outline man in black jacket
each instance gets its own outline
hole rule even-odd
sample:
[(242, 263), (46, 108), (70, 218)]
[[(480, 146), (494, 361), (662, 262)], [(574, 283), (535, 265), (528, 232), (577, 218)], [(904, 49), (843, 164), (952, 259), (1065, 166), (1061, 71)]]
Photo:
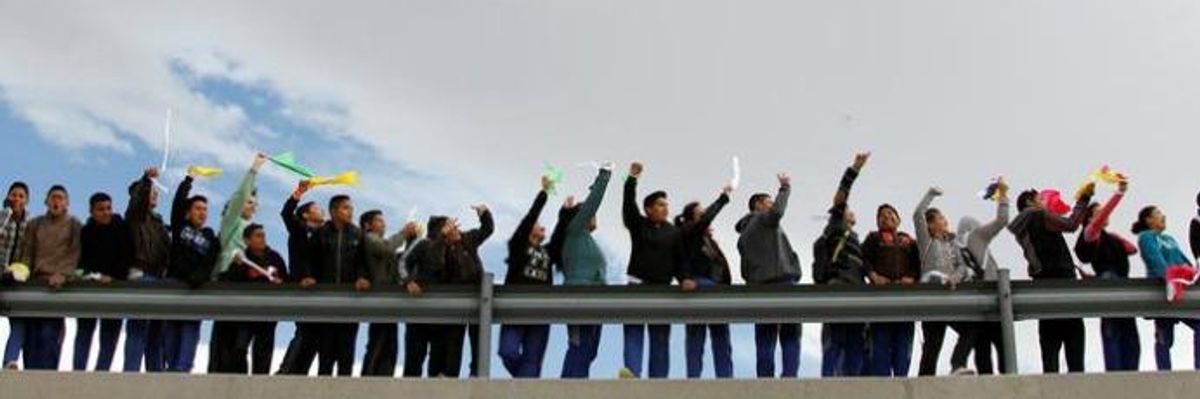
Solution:
[[(316, 284), (344, 284), (353, 283), (357, 291), (364, 291), (370, 288), (369, 272), (363, 255), (362, 232), (353, 222), (353, 207), (350, 197), (345, 195), (336, 195), (329, 200), (330, 221), (317, 229), (310, 242), (309, 257), (303, 269), (298, 269), (302, 287), (312, 287)], [(319, 354), (318, 375), (332, 375), (335, 365), (339, 376), (351, 376), (355, 354), (355, 345), (358, 329), (358, 323), (319, 323), (315, 333)]]
[[(220, 244), (214, 232), (205, 225), (208, 215), (208, 202), (205, 197), (198, 195), (189, 197), (194, 177), (188, 175), (180, 184), (175, 193), (171, 214), (171, 231), (172, 235), (171, 262), (166, 275), (169, 280), (186, 282), (191, 286), (196, 287), (208, 281), (220, 253)], [(163, 344), (164, 366), (170, 372), (190, 373), (193, 365), (200, 332), (200, 320), (185, 320), (164, 322)], [(222, 344), (218, 342), (210, 343), (210, 350), (221, 350)]]
[[(161, 216), (155, 211), (159, 201), (159, 196), (153, 181), (159, 177), (159, 171), (153, 167), (145, 170), (142, 176), (130, 186), (128, 190), (130, 197), (125, 214), (125, 219), (129, 227), (133, 244), (133, 257), (129, 279), (133, 282), (145, 284), (159, 284), (163, 278), (170, 259), (171, 235), (165, 225)], [(129, 319), (126, 324), (126, 333), (123, 371), (128, 372), (141, 372), (144, 362), (146, 371), (155, 372), (163, 370), (162, 340), (163, 322), (156, 320)]]
[[(424, 258), (415, 271), (412, 283), (408, 285), (411, 294), (418, 295), (431, 285), (463, 285), (475, 287), (481, 283), (483, 272), (483, 263), (477, 251), (494, 231), (494, 223), (491, 213), (485, 205), (475, 205), (474, 209), (481, 221), (481, 227), (467, 232), (462, 232), (456, 220), (450, 219), (442, 226), (440, 236), (429, 241), (429, 245), (420, 256)], [(467, 325), (441, 325), (434, 328), (441, 332), (436, 335), (431, 346), (429, 372), (431, 376), (458, 378), (461, 372), (463, 339), (467, 329)], [(473, 355), (475, 349), (476, 331), (471, 332)], [(477, 372), (472, 366), (472, 374)]]
[[(127, 279), (133, 250), (132, 238), (127, 225), (121, 216), (114, 214), (111, 197), (107, 193), (97, 192), (89, 200), (91, 217), (81, 231), (81, 257), (78, 267), (84, 274), (84, 278), (107, 284), (115, 280), (122, 281)], [(119, 319), (103, 319), (98, 321), (100, 326), (99, 343), (99, 353), (94, 371), (110, 371), (123, 321)], [(97, 318), (78, 318), (74, 354), (74, 371), (86, 371), (88, 366), (93, 337), (97, 324)]]
[[(428, 377), (435, 377), (444, 367), (443, 363), (444, 357), (440, 359), (430, 356), (435, 339), (439, 333), (437, 325), (417, 323), (409, 323), (405, 326), (404, 347), (404, 358), (403, 377), (419, 378), (425, 375), (426, 362), (428, 359)], [(415, 279), (418, 270), (422, 270), (426, 268), (423, 263), (427, 258), (427, 254), (432, 241), (441, 237), (443, 227), (449, 219), (444, 216), (431, 216), (426, 224), (427, 231), (425, 239), (419, 241), (404, 254), (404, 265), (407, 276), (405, 283), (407, 291), (412, 295), (417, 296), (421, 295), (423, 291)]]
[[(282, 208), (281, 216), (288, 234), (287, 246), (292, 276), (311, 275), (307, 266), (311, 255), (312, 239), (317, 231), (325, 222), (323, 211), (315, 202), (299, 203), (310, 187), (309, 180), (301, 180)], [(314, 324), (297, 322), (293, 337), (289, 344), (277, 374), (298, 375), (307, 375), (316, 357), (319, 343), (314, 332)], [(301, 286), (310, 287), (317, 282), (313, 277), (298, 280)]]
[[(508, 268), (504, 285), (536, 285), (547, 286), (552, 284), (552, 261), (548, 248), (556, 244), (542, 245), (546, 237), (546, 228), (537, 222), (548, 200), (547, 191), (553, 186), (549, 177), (542, 176), (541, 189), (529, 211), (523, 218), (507, 244), (509, 253), (507, 260)], [(499, 353), (505, 367), (514, 378), (540, 378), (542, 365), (549, 334), (549, 325), (506, 325), (501, 327)]]
[[(814, 281), (821, 285), (866, 285), (867, 276), (861, 244), (855, 231), (856, 215), (848, 208), (848, 202), (854, 182), (870, 157), (870, 153), (861, 153), (856, 155), (853, 165), (845, 170), (834, 198), (828, 222), (821, 236), (814, 245)], [(865, 325), (860, 323), (830, 323), (824, 325), (822, 331), (822, 377), (857, 376), (864, 374), (865, 352)]]
[[(694, 290), (696, 282), (686, 275), (683, 265), (682, 237), (678, 228), (669, 222), (669, 206), (666, 193), (662, 191), (653, 192), (643, 200), (644, 217), (636, 204), (637, 183), (643, 170), (643, 165), (637, 161), (630, 165), (629, 175), (625, 183), (623, 206), (623, 221), (630, 234), (632, 247), (627, 273), (631, 284), (660, 285), (670, 285), (677, 277), (684, 290)], [(649, 356), (648, 377), (653, 378), (666, 378), (669, 371), (669, 353), (670, 325), (652, 325), (630, 324), (624, 326), (624, 367), (620, 372), (622, 378), (640, 378), (647, 330), (649, 334)]]

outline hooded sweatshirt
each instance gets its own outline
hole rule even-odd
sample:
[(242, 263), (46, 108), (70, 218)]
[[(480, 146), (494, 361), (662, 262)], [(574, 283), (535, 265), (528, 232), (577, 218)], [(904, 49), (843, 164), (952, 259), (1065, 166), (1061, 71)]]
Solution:
[(0, 268), (5, 267), (14, 262), (22, 258), (23, 246), (21, 242), (26, 226), (26, 218), (27, 212), (15, 216), (13, 209), (7, 207), (0, 210)]
[(589, 222), (596, 214), (599, 208), (611, 176), (611, 170), (601, 169), (591, 186), (587, 198), (572, 216), (568, 214), (566, 217), (570, 220), (566, 228), (562, 252), (564, 281), (564, 285), (606, 285), (606, 258), (588, 228)]
[(1095, 273), (1099, 276), (1111, 275), (1120, 278), (1128, 278), (1130, 266), (1129, 257), (1138, 252), (1136, 245), (1121, 237), (1103, 229), (1112, 213), (1123, 197), (1122, 193), (1115, 193), (1105, 204), (1098, 213), (1085, 228), (1084, 234), (1078, 236), (1074, 249), (1075, 253), (1081, 262), (1091, 264)]
[(1055, 215), (1040, 207), (1030, 207), (1019, 213), (1008, 227), (1009, 231), (1016, 236), (1028, 264), (1030, 276), (1036, 279), (1076, 279), (1075, 263), (1063, 234), (1077, 230), (1086, 215), (1090, 197), (1079, 199), (1074, 207), (1070, 217)]
[[(266, 247), (261, 253), (256, 253), (248, 249), (243, 255), (248, 260), (261, 268), (266, 269), (273, 267), (277, 270), (277, 277), (285, 281), (290, 280), (288, 266), (280, 254), (270, 247)], [(247, 265), (237, 261), (237, 256), (231, 264), (229, 270), (222, 275), (227, 277), (227, 281), (244, 282), (270, 283), (270, 279)]]
[(824, 248), (831, 258), (831, 270), (828, 276), (813, 276), (816, 280), (825, 284), (839, 284), (866, 285), (866, 279), (867, 275), (862, 246), (857, 235), (846, 222), (846, 215), (848, 207), (848, 202), (853, 185), (859, 173), (854, 168), (847, 168), (842, 176), (833, 206), (828, 212), (830, 216), (822, 234), (822, 238), (815, 246), (824, 245), (830, 248)]
[(996, 281), (998, 277), (998, 264), (989, 248), (993, 240), (1009, 223), (1010, 204), (1008, 198), (1004, 197), (999, 200), (997, 207), (997, 214), (995, 218), (984, 226), (979, 221), (971, 217), (965, 217), (960, 220), (957, 237), (962, 243), (982, 268), (984, 281)]
[(683, 274), (690, 278), (705, 278), (721, 285), (728, 285), (732, 283), (728, 261), (711, 233), (711, 225), (713, 221), (720, 212), (729, 202), (729, 196), (724, 193), (708, 207), (700, 218), (690, 223), (683, 223), (680, 227), (682, 233), (683, 245), (685, 255)]
[(231, 266), (235, 253), (245, 252), (246, 246), (243, 236), (244, 229), (252, 223), (242, 217), (242, 212), (247, 201), (253, 193), (257, 172), (252, 167), (245, 175), (223, 210), (219, 227), (219, 237), (221, 249), (220, 256), (213, 271), (213, 277), (225, 272)]
[(187, 214), (189, 210), (188, 198), (191, 190), (193, 181), (191, 177), (185, 177), (177, 189), (174, 198), (171, 213), (171, 223), (172, 243), (170, 255), (171, 260), (166, 277), (187, 282), (194, 287), (210, 280), (210, 276), (215, 267), (221, 248), (216, 236), (212, 229), (205, 226), (197, 227), (191, 225), (187, 218)]
[(791, 188), (789, 183), (780, 186), (773, 208), (762, 212), (752, 212), (746, 215), (736, 224), (735, 229), (739, 233), (738, 248), (741, 259), (741, 273), (747, 284), (766, 284), (784, 282), (797, 282), (802, 276), (799, 259), (781, 225), (781, 220), (785, 213), (789, 202)]
[(921, 264), (921, 281), (926, 282), (947, 282), (956, 284), (971, 279), (972, 271), (962, 251), (964, 247), (952, 232), (937, 237), (931, 234), (925, 215), (936, 195), (931, 189), (919, 203), (914, 213), (914, 222), (916, 230), (918, 250), (920, 254)]
[(311, 227), (296, 214), (300, 202), (297, 198), (289, 197), (282, 208), (281, 217), (288, 233), (288, 258), (291, 264), (291, 275), (297, 279), (309, 278), (315, 276), (308, 266), (312, 257), (311, 251), (314, 246), (313, 242), (317, 229)]
[[(546, 192), (540, 191), (533, 204), (516, 229), (508, 242), (508, 257), (506, 261), (508, 268), (505, 279), (505, 285), (550, 285), (552, 281), (552, 258), (548, 249), (555, 245), (549, 244), (544, 246), (531, 244), (529, 238), (548, 199)], [(556, 235), (552, 235), (551, 240), (557, 239)]]
[(101, 224), (90, 218), (82, 229), (81, 234), (82, 245), (81, 256), (78, 268), (85, 273), (97, 273), (118, 280), (127, 280), (133, 250), (132, 238), (126, 223), (119, 215), (113, 215), (111, 221), (107, 224)]
[(33, 219), (27, 224), (24, 242), (25, 247), (22, 262), (29, 266), (33, 278), (46, 278), (55, 274), (61, 274), (68, 278), (73, 278), (81, 253), (81, 233), (82, 225), (79, 220), (69, 215), (55, 217), (48, 214)]
[(631, 240), (631, 253), (627, 274), (647, 284), (670, 284), (674, 278), (685, 279), (682, 270), (683, 257), (682, 238), (679, 229), (668, 221), (655, 222), (644, 216), (638, 208), (636, 198), (637, 177), (629, 176), (625, 183), (622, 213), (624, 224), (629, 232)]
[(1164, 279), (1167, 268), (1171, 266), (1191, 266), (1191, 262), (1183, 252), (1177, 241), (1169, 235), (1152, 230), (1145, 230), (1138, 235), (1138, 240), (1140, 252), (1147, 269), (1147, 276), (1151, 278)]
[(150, 193), (154, 188), (151, 179), (144, 174), (130, 189), (131, 198), (126, 210), (125, 219), (129, 224), (134, 247), (132, 267), (151, 277), (160, 278), (164, 276), (170, 259), (171, 235), (164, 224), (161, 216), (150, 207)]

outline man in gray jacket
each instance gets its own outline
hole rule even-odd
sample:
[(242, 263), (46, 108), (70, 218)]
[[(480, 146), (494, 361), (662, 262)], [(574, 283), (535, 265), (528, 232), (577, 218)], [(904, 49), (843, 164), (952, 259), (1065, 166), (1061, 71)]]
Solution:
[[(777, 177), (780, 185), (778, 193), (773, 200), (769, 194), (759, 193), (752, 196), (749, 202), (750, 212), (737, 223), (736, 228), (740, 235), (738, 245), (741, 261), (742, 276), (748, 285), (791, 285), (797, 283), (802, 276), (798, 257), (780, 223), (786, 210), (791, 189), (789, 176), (781, 173)], [(782, 377), (796, 377), (799, 367), (801, 325), (797, 323), (785, 324), (756, 324), (755, 329), (755, 338), (757, 350), (757, 374), (759, 378), (773, 378), (775, 374), (775, 348), (778, 341), (782, 351)]]

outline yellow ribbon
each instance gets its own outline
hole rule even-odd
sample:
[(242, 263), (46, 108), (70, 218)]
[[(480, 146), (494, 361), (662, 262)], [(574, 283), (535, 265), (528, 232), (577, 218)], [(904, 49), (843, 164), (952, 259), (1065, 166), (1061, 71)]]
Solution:
[(197, 177), (212, 178), (220, 176), (223, 172), (223, 170), (219, 168), (214, 167), (196, 166), (189, 166), (187, 170), (187, 174)]
[(357, 186), (359, 183), (359, 173), (356, 171), (349, 171), (338, 175), (330, 177), (323, 177), (319, 176), (308, 179), (311, 186), (331, 185), (344, 185)]

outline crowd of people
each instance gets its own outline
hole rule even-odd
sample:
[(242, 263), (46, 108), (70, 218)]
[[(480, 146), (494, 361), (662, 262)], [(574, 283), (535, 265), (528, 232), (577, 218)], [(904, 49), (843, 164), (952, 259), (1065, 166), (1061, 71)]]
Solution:
[[(110, 193), (91, 194), (86, 224), (70, 214), (68, 188), (55, 184), (44, 193), (45, 214), (35, 216), (29, 208), (31, 190), (24, 182), (11, 183), (0, 215), (0, 265), (23, 265), (31, 274), (26, 282), (56, 288), (86, 280), (105, 284), (119, 280), (142, 285), (183, 282), (195, 288), (216, 280), (249, 284), (294, 284), (304, 288), (345, 283), (363, 292), (379, 286), (397, 286), (417, 297), (434, 285), (478, 285), (485, 274), (479, 249), (495, 232), (492, 214), (485, 205), (473, 206), (480, 226), (466, 231), (455, 218), (431, 215), (426, 223), (407, 222), (390, 236), (384, 213), (373, 209), (357, 216), (350, 196), (334, 195), (325, 207), (304, 199), (312, 184), (301, 180), (280, 211), (287, 233), (287, 260), (267, 243), (267, 231), (258, 222), (256, 177), (268, 158), (259, 154), (232, 194), (215, 229), (208, 225), (210, 204), (206, 196), (191, 194), (195, 177), (189, 173), (174, 191), (168, 220), (159, 215), (158, 169), (148, 168), (128, 189), (129, 202), (123, 216), (114, 212)], [(989, 247), (1006, 229), (1018, 241), (1033, 280), (1129, 279), (1132, 256), (1141, 255), (1149, 278), (1164, 279), (1169, 267), (1194, 267), (1178, 242), (1166, 233), (1166, 218), (1158, 208), (1148, 205), (1139, 212), (1129, 236), (1110, 228), (1109, 220), (1130, 184), (1121, 178), (1113, 195), (1102, 203), (1093, 201), (1096, 184), (1085, 185), (1069, 212), (1055, 211), (1035, 189), (1018, 193), (1013, 217), (1008, 184), (1001, 179), (993, 186), (996, 213), (983, 221), (967, 216), (952, 231), (950, 217), (932, 205), (943, 190), (930, 187), (912, 213), (912, 233), (904, 232), (902, 212), (888, 203), (877, 206), (876, 229), (860, 239), (849, 203), (853, 186), (871, 154), (862, 152), (844, 172), (828, 211), (827, 225), (812, 245), (812, 278), (819, 285), (877, 286), (939, 284), (951, 287), (970, 281), (995, 281), (999, 266)], [(735, 186), (726, 184), (712, 203), (689, 202), (672, 219), (668, 194), (660, 189), (638, 199), (643, 164), (630, 164), (622, 195), (622, 221), (632, 243), (627, 272), (629, 285), (673, 286), (689, 292), (734, 283), (730, 264), (713, 234), (713, 221), (730, 203)], [(553, 285), (555, 272), (563, 274), (563, 285), (605, 285), (609, 261), (592, 234), (615, 165), (602, 164), (582, 203), (568, 196), (551, 231), (539, 223), (555, 181), (544, 175), (540, 191), (508, 241), (506, 285)], [(95, 329), (99, 326), (99, 351), (91, 370), (111, 371), (121, 330), (125, 331), (124, 372), (193, 372), (202, 321), (77, 319), (73, 370), (88, 370)], [(403, 347), (402, 376), (458, 378), (463, 372), (464, 339), (474, 348), (478, 326), (408, 323), (401, 339), (397, 323), (371, 323), (360, 374), (394, 377)], [(779, 173), (777, 193), (755, 193), (748, 198), (746, 214), (736, 223), (741, 276), (747, 285), (796, 285), (802, 277), (802, 262), (783, 227), (791, 193), (789, 176)], [(909, 376), (916, 327), (914, 322), (829, 324), (822, 327), (822, 376)], [(356, 357), (357, 323), (297, 323), (278, 374), (308, 375), (315, 361), (319, 375), (351, 376)], [(918, 375), (935, 375), (947, 327), (958, 334), (949, 362), (954, 374), (994, 373), (993, 350), (1000, 352), (1000, 325), (992, 322), (923, 323)], [(277, 323), (214, 321), (210, 333), (208, 373), (271, 374)], [(12, 318), (2, 363), (8, 369), (58, 370), (66, 325), (63, 318)], [(666, 378), (670, 367), (670, 325), (625, 325), (622, 378)], [(757, 378), (796, 377), (800, 367), (801, 324), (763, 323), (754, 327)], [(500, 331), (499, 357), (513, 378), (541, 378), (550, 325), (504, 325)], [(1043, 372), (1058, 372), (1063, 351), (1068, 372), (1083, 372), (1086, 334), (1081, 318), (1038, 321)], [(703, 373), (705, 348), (709, 346), (716, 378), (733, 378), (732, 348), (728, 324), (688, 324), (685, 336), (687, 378), (698, 378)], [(1134, 318), (1102, 319), (1101, 334), (1107, 370), (1139, 370), (1139, 334)], [(561, 378), (587, 378), (600, 351), (601, 325), (569, 325)], [(1182, 323), (1197, 331), (1200, 320), (1157, 319), (1154, 323), (1157, 367), (1169, 371), (1175, 324)], [(1193, 256), (1200, 255), (1200, 219), (1191, 221), (1190, 239)], [(10, 266), (3, 277), (7, 283), (24, 279)], [(1196, 365), (1200, 369), (1200, 331), (1196, 332)], [(1080, 231), (1072, 248), (1065, 235)], [(1091, 266), (1092, 273), (1077, 265), (1074, 257)], [(479, 373), (472, 361), (468, 373)]]

